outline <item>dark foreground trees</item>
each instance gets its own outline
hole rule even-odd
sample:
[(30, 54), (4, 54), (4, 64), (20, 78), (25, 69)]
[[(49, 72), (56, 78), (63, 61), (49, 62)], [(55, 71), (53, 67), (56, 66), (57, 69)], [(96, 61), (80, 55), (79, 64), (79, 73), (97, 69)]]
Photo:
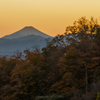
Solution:
[(89, 20), (84, 17), (83, 17), (76, 21), (74, 22), (73, 26), (68, 26), (64, 35), (59, 35), (55, 37), (52, 41), (48, 43), (46, 47), (41, 50), (43, 51), (41, 51), (37, 49), (33, 51), (25, 50), (25, 55), (23, 60), (22, 55), (23, 54), (19, 54), (10, 58), (4, 57), (0, 57), (0, 100), (96, 100), (97, 94), (99, 95), (100, 89), (100, 26), (98, 22), (93, 17)]

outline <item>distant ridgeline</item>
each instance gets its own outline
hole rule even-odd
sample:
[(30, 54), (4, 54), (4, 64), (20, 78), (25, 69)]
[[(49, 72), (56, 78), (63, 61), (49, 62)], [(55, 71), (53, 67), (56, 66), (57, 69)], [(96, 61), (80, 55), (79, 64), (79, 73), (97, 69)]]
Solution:
[(41, 49), (42, 48), (46, 46), (48, 40), (49, 42), (52, 38), (53, 40), (53, 37), (46, 34), (36, 29), (31, 26), (26, 26), (28, 27), (25, 27), (22, 29), (12, 34), (4, 36), (5, 37), (0, 38), (0, 55), (11, 55), (18, 51), (19, 50), (21, 52), (23, 52), (23, 50), (28, 49), (32, 49), (37, 48), (37, 47)]

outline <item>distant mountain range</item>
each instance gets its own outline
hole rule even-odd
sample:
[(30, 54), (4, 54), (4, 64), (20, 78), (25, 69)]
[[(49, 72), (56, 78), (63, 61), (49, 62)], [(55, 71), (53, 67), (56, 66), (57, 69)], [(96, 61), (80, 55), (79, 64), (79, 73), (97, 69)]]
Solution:
[(11, 39), (18, 38), (31, 35), (41, 36), (45, 38), (47, 38), (52, 37), (48, 35), (44, 33), (43, 33), (40, 31), (36, 29), (31, 26), (27, 26), (22, 29), (12, 34), (4, 36), (4, 37), (1, 38), (6, 39)]
[(46, 40), (52, 40), (53, 38), (53, 37), (46, 34), (36, 29), (31, 26), (26, 26), (28, 27), (25, 27), (22, 29), (12, 34), (4, 36), (5, 37), (0, 38), (0, 55), (6, 55), (10, 56), (8, 55), (13, 55), (15, 51), (16, 52), (18, 49), (21, 53), (22, 52), (25, 50), (31, 48), (29, 49), (35, 48), (37, 47), (41, 49), (42, 48), (46, 46), (47, 42)]

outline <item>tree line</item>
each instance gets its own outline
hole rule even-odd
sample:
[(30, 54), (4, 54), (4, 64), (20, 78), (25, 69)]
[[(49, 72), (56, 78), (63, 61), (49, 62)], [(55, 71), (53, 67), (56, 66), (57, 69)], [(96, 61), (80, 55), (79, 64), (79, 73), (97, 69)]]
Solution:
[[(33, 51), (28, 50), (24, 50), (25, 55), (24, 56), (24, 60), (22, 53), (18, 53), (18, 54), (9, 58), (5, 57), (7, 56), (0, 57), (0, 100), (62, 100), (95, 100), (99, 100), (100, 98), (96, 96), (100, 91), (100, 26), (98, 20), (93, 18), (92, 16), (90, 20), (89, 20), (84, 17), (83, 17), (76, 21), (74, 22), (72, 26), (68, 26), (66, 29), (65, 33), (62, 35), (58, 35), (41, 50), (37, 49)], [(55, 96), (62, 96), (62, 98), (38, 98), (40, 97), (51, 96)]]

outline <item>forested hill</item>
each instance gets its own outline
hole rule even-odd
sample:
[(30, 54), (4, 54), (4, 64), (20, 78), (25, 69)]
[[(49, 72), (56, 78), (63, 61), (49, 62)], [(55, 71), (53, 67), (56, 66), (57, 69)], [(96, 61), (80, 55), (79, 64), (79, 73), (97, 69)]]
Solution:
[(26, 50), (24, 51), (25, 55), (25, 59), (22, 59), (23, 57), (21, 53), (17, 54), (10, 58), (2, 57), (0, 57), (0, 100), (95, 100), (99, 100), (100, 86), (100, 26), (94, 18), (92, 18), (89, 20), (84, 17), (83, 17), (79, 19), (80, 20), (74, 22), (73, 26), (68, 26), (64, 35), (59, 35), (55, 37), (52, 41), (48, 43), (46, 47), (44, 47), (41, 52), (39, 49), (37, 49), (33, 51)]

